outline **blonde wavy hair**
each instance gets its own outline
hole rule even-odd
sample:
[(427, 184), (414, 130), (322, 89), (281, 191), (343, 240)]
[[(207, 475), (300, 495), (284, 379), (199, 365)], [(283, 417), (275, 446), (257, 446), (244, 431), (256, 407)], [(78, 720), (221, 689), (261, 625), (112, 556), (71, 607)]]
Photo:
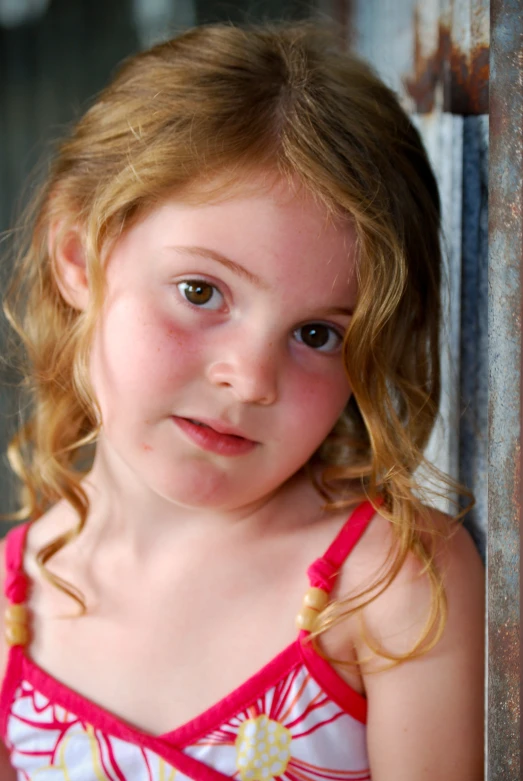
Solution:
[[(336, 36), (309, 23), (240, 27), (216, 24), (195, 29), (128, 59), (59, 148), (46, 182), (31, 205), (6, 302), (6, 315), (24, 345), (27, 416), (7, 450), (11, 466), (22, 482), (22, 516), (36, 519), (55, 502), (64, 498), (78, 511), (78, 525), (40, 550), (37, 559), (46, 577), (85, 607), (80, 591), (53, 574), (46, 566), (53, 555), (83, 530), (90, 506), (81, 482), (90, 467), (100, 419), (88, 374), (89, 347), (104, 295), (103, 254), (121, 234), (166, 197), (191, 193), (201, 199), (221, 194), (211, 184), (219, 180), (222, 193), (261, 170), (297, 181), (333, 213), (350, 215), (357, 237), (359, 298), (345, 341), (343, 356), (354, 393), (343, 416), (315, 457), (323, 475), (315, 482), (331, 508), (345, 506), (357, 496), (369, 498), (392, 523), (395, 541), (386, 566), (369, 589), (331, 603), (319, 616), (315, 636), (377, 596), (392, 582), (410, 552), (418, 556), (432, 584), (432, 605), (423, 634), (411, 652), (398, 658), (375, 646), (377, 651), (393, 661), (418, 655), (434, 645), (443, 630), (446, 611), (445, 593), (434, 559), (430, 521), (415, 473), (426, 464), (423, 454), (438, 411), (440, 392), (439, 348), (441, 263), (440, 244), (440, 209), (437, 185), (418, 133), (392, 93), (362, 61), (340, 49)], [(79, 312), (66, 303), (58, 290), (50, 229), (59, 223), (61, 232), (74, 225), (82, 228), (92, 294), (88, 310)], [(457, 486), (441, 475), (444, 492), (455, 493)]]

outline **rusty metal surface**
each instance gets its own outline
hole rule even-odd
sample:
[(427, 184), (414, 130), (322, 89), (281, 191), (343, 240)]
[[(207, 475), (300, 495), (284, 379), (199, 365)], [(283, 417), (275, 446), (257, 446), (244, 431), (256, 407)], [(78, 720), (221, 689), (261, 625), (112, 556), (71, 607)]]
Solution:
[(414, 9), (414, 34), (413, 73), (405, 81), (406, 90), (415, 103), (416, 112), (429, 113), (435, 108), (439, 89), (442, 93), (442, 107), (444, 111), (464, 115), (488, 113), (489, 45), (488, 0), (452, 0), (442, 5), (436, 0), (432, 2), (418, 2)]
[(520, 603), (519, 575), (521, 499), (521, 267), (523, 256), (523, 14), (519, 0), (492, 0), (491, 15), (490, 156), (489, 286), (489, 524), (487, 556), (489, 589), (488, 602), (488, 781), (520, 781), (520, 693), (519, 689), (520, 641), (519, 631)]
[(353, 3), (350, 23), (351, 41), (361, 53), (375, 65), (386, 81), (404, 97), (408, 108), (414, 113), (428, 113), (437, 110), (463, 115), (488, 113), (489, 39), (489, 0), (360, 0)]

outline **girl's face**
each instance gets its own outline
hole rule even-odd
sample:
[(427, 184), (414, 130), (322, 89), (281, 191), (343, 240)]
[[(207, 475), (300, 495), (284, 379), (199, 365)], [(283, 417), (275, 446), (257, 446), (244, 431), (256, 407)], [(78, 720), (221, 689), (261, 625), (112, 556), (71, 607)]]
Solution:
[(326, 210), (304, 194), (296, 195), (281, 181), (271, 189), (265, 187), (212, 204), (192, 205), (173, 199), (166, 202), (125, 233), (108, 256), (106, 301), (94, 339), (91, 364), (93, 386), (102, 412), (103, 426), (97, 453), (124, 485), (140, 486), (178, 505), (240, 509), (271, 495), (308, 460), (329, 433), (349, 399), (350, 389), (342, 361), (341, 344), (356, 298), (354, 275), (354, 235), (350, 225), (329, 221)]

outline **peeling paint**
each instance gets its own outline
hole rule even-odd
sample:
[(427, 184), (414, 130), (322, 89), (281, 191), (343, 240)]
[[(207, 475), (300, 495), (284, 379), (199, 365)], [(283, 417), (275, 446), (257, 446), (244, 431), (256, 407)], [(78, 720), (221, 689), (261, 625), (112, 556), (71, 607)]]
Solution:
[[(414, 58), (413, 74), (404, 80), (406, 91), (413, 100), (417, 113), (430, 113), (437, 107), (454, 114), (471, 115), (488, 113), (489, 49), (488, 43), (478, 43), (467, 51), (462, 49), (459, 42), (454, 39), (450, 28), (440, 20), (437, 29), (437, 43), (431, 52), (424, 47), (419, 11), (416, 7), (414, 14)], [(437, 106), (438, 88), (442, 93), (442, 106)]]

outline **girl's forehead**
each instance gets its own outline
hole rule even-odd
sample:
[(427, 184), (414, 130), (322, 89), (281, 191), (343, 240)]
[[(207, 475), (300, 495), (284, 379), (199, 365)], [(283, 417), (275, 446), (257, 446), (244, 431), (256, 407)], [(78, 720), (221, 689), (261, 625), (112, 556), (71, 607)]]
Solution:
[(215, 242), (226, 244), (221, 249), (227, 254), (243, 244), (256, 243), (275, 248), (279, 252), (293, 251), (300, 246), (307, 253), (310, 245), (322, 236), (323, 257), (335, 246), (339, 249), (340, 235), (348, 255), (353, 255), (355, 244), (354, 222), (348, 213), (330, 207), (297, 176), (288, 176), (272, 169), (259, 170), (223, 171), (193, 180), (183, 187), (168, 191), (152, 205), (138, 214), (113, 243), (106, 246), (105, 261), (109, 260), (118, 246), (127, 245), (140, 237), (158, 244)]
[(285, 206), (293, 202), (300, 202), (305, 206), (313, 207), (324, 216), (326, 221), (341, 226), (354, 224), (350, 214), (303, 180), (297, 173), (284, 174), (277, 170), (269, 168), (251, 170), (247, 168), (221, 171), (195, 179), (182, 187), (167, 194), (163, 202), (174, 201), (181, 202), (189, 206), (216, 205), (235, 200), (258, 198), (264, 196), (268, 197), (278, 205)]
[(270, 179), (264, 177), (256, 181), (240, 182), (229, 188), (215, 187), (213, 183), (202, 188), (194, 187), (190, 198), (183, 193), (176, 193), (159, 205), (148, 221), (158, 229), (157, 238), (164, 234), (170, 234), (174, 237), (179, 233), (192, 236), (201, 232), (212, 241), (216, 240), (230, 245), (256, 242), (260, 245), (282, 249), (300, 246), (302, 250), (309, 250), (308, 242), (322, 241), (327, 253), (334, 243), (339, 248), (341, 241), (347, 249), (354, 248), (355, 241), (354, 221), (347, 215), (337, 214), (299, 182), (289, 182), (286, 178)]
[(349, 218), (336, 216), (300, 182), (288, 181), (286, 177), (261, 174), (258, 178), (235, 183), (233, 187), (222, 187), (223, 179), (194, 184), (189, 197), (183, 192), (172, 193), (120, 237), (111, 255), (126, 263), (126, 254), (130, 252), (128, 263), (136, 256), (136, 265), (142, 267), (143, 257), (148, 256), (159, 267), (168, 267), (172, 259), (181, 255), (207, 258), (221, 256), (227, 259), (260, 267), (256, 273), (269, 274), (272, 280), (284, 277), (287, 269), (312, 280), (313, 273), (321, 273), (322, 284), (331, 278), (332, 285), (353, 278), (354, 266), (355, 234)]

